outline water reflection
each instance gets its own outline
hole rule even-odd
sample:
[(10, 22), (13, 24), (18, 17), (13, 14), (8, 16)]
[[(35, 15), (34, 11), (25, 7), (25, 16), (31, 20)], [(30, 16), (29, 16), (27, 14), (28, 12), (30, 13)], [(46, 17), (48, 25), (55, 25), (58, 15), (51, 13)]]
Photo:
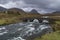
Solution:
[[(32, 37), (36, 35), (39, 35), (39, 36), (43, 35), (43, 34), (52, 32), (52, 29), (51, 26), (49, 25), (49, 22), (47, 20), (43, 20), (42, 23), (39, 23), (39, 21), (37, 19), (33, 20), (33, 22), (26, 22), (26, 23), (23, 22), (23, 23), (10, 24), (10, 25), (6, 25), (6, 26), (0, 26), (0, 40), (25, 40), (27, 38), (30, 37), (31, 35)], [(32, 36), (32, 35), (34, 35)], [(3, 39), (4, 38), (4, 39)]]

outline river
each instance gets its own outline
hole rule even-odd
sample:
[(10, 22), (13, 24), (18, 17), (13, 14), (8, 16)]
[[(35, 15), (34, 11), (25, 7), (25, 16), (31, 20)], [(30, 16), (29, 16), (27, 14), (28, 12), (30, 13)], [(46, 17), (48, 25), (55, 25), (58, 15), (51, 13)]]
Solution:
[(25, 40), (30, 37), (32, 37), (32, 38), (36, 36), (36, 37), (41, 36), (47, 33), (51, 33), (53, 31), (50, 25), (49, 26), (49, 22), (47, 20), (43, 20), (42, 23), (38, 23), (40, 22), (36, 19), (34, 20), (32, 21), (34, 22), (25, 22), (13, 24), (2, 26), (0, 26), (0, 40)]

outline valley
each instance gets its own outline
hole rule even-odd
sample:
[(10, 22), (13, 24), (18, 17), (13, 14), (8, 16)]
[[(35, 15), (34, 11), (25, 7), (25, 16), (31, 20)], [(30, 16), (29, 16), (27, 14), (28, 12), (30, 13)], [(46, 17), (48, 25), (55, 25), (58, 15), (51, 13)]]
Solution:
[[(26, 12), (21, 9), (18, 9), (18, 8), (5, 9), (5, 8), (1, 7), (2, 8), (2, 11), (0, 11), (0, 28), (2, 28), (3, 30), (6, 30), (6, 32), (4, 32), (2, 30), (3, 34), (1, 33), (0, 34), (2, 34), (3, 36), (0, 36), (0, 37), (3, 37), (4, 38), (4, 37), (7, 36), (8, 39), (10, 40), (9, 38), (12, 36), (13, 36), (13, 38), (11, 38), (11, 40), (15, 40), (16, 38), (21, 38), (22, 37), (22, 38), (30, 38), (31, 40), (33, 40), (30, 38), (31, 36), (29, 37), (29, 35), (32, 35), (27, 33), (26, 33), (26, 31), (30, 32), (30, 31), (28, 31), (28, 30), (31, 30), (33, 28), (34, 29), (35, 25), (37, 29), (34, 30), (35, 31), (35, 33), (33, 32), (33, 30), (32, 30), (32, 33), (33, 35), (35, 34), (37, 36), (37, 35), (40, 35), (40, 32), (41, 34), (44, 34), (45, 32), (44, 30), (43, 31), (41, 31), (41, 28), (43, 29), (44, 28), (45, 30), (48, 30), (46, 32), (51, 32), (50, 30), (52, 29), (53, 32), (52, 32), (52, 34), (50, 34), (50, 35), (49, 34), (46, 34), (49, 35), (51, 37), (50, 35), (56, 34), (56, 36), (58, 35), (57, 33), (60, 33), (56, 31), (60, 31), (60, 12), (53, 12), (53, 13), (48, 13), (48, 14), (41, 14), (37, 12), (36, 10), (33, 9), (31, 12)], [(38, 38), (36, 37), (36, 38), (34, 38), (34, 40), (40, 40), (41, 39), (41, 40), (45, 40), (44, 38), (46, 37), (49, 37), (45, 35), (44, 35), (43, 39), (40, 38), (40, 36)], [(33, 21), (36, 19), (39, 21), (36, 23)], [(20, 31), (20, 29), (19, 29), (19, 31), (17, 31), (19, 27), (20, 28), (20, 27), (23, 28), (21, 29), (22, 31)], [(3, 35), (4, 33), (7, 33), (5, 36)], [(49, 27), (48, 29), (45, 29), (45, 27), (47, 28), (47, 27)], [(37, 34), (36, 34), (36, 30), (38, 30)], [(41, 27), (39, 31), (38, 28)], [(48, 22), (47, 24), (46, 22)], [(51, 29), (49, 29), (51, 27)], [(47, 40), (49, 40), (48, 38)], [(7, 29), (4, 29), (7, 28)], [(54, 37), (55, 35), (53, 36)], [(18, 36), (18, 37), (15, 37)], [(44, 21), (44, 20), (46, 20)], [(30, 25), (32, 25), (30, 26)], [(38, 26), (38, 25), (40, 25)], [(42, 26), (42, 25), (44, 25)], [(4, 27), (6, 27), (4, 28)], [(26, 28), (28, 28), (26, 29)], [(27, 29), (29, 29), (27, 30)], [(18, 32), (16, 33), (16, 32)], [(20, 33), (20, 32), (22, 32)], [(10, 35), (12, 35), (10, 36)], [(15, 36), (15, 35), (17, 35)], [(22, 36), (22, 35), (24, 35)], [(25, 37), (25, 36), (27, 36)], [(34, 26), (33, 26), (34, 25)], [(31, 27), (32, 27), (32, 28)], [(43, 27), (43, 28), (42, 28)], [(25, 28), (25, 29), (24, 29)], [(24, 29), (24, 30), (23, 30)], [(8, 30), (8, 31), (7, 31)], [(26, 31), (25, 31), (26, 30)], [(25, 32), (24, 31), (25, 31)], [(7, 32), (8, 32), (8, 33)], [(10, 34), (9, 34), (10, 33)], [(26, 34), (25, 33), (26, 33)], [(8, 34), (8, 35), (7, 34)], [(33, 36), (34, 37), (34, 36)], [(60, 37), (60, 36), (59, 36)], [(4, 40), (4, 39), (3, 39)], [(28, 39), (27, 39), (28, 40)], [(53, 39), (52, 40), (53, 40)]]

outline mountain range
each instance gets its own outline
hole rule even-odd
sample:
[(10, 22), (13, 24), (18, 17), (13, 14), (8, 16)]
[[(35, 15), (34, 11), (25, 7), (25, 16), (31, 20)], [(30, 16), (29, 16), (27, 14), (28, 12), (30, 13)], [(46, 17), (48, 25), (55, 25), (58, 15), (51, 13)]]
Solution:
[[(24, 11), (25, 10), (19, 9), (19, 8), (10, 8), (10, 9), (6, 9), (6, 8), (0, 6), (0, 11), (13, 11), (15, 14), (16, 12), (22, 13), (22, 14), (26, 14), (27, 12)], [(60, 15), (60, 11), (52, 12), (52, 13), (46, 13), (46, 14), (43, 14), (43, 15), (49, 15), (50, 16), (50, 15)], [(38, 11), (34, 9), (31, 10), (29, 13), (31, 13), (31, 14), (40, 14), (40, 13), (38, 13)], [(41, 14), (42, 15), (42, 14)]]
[[(22, 12), (26, 12), (24, 10), (17, 8), (13, 8), (7, 9), (3, 7), (0, 6), (0, 11), (13, 11), (17, 12), (15, 11), (19, 12), (17, 11)], [(34, 9), (33, 9), (28, 13), (39, 13)]]

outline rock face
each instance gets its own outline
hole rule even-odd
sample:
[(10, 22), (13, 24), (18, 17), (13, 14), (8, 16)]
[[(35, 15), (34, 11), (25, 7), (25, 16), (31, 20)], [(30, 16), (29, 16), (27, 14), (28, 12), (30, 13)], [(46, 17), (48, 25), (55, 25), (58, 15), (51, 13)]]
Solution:
[(39, 13), (34, 9), (32, 10), (31, 11), (30, 13)]
[(7, 9), (3, 7), (0, 6), (0, 11), (6, 11)]

